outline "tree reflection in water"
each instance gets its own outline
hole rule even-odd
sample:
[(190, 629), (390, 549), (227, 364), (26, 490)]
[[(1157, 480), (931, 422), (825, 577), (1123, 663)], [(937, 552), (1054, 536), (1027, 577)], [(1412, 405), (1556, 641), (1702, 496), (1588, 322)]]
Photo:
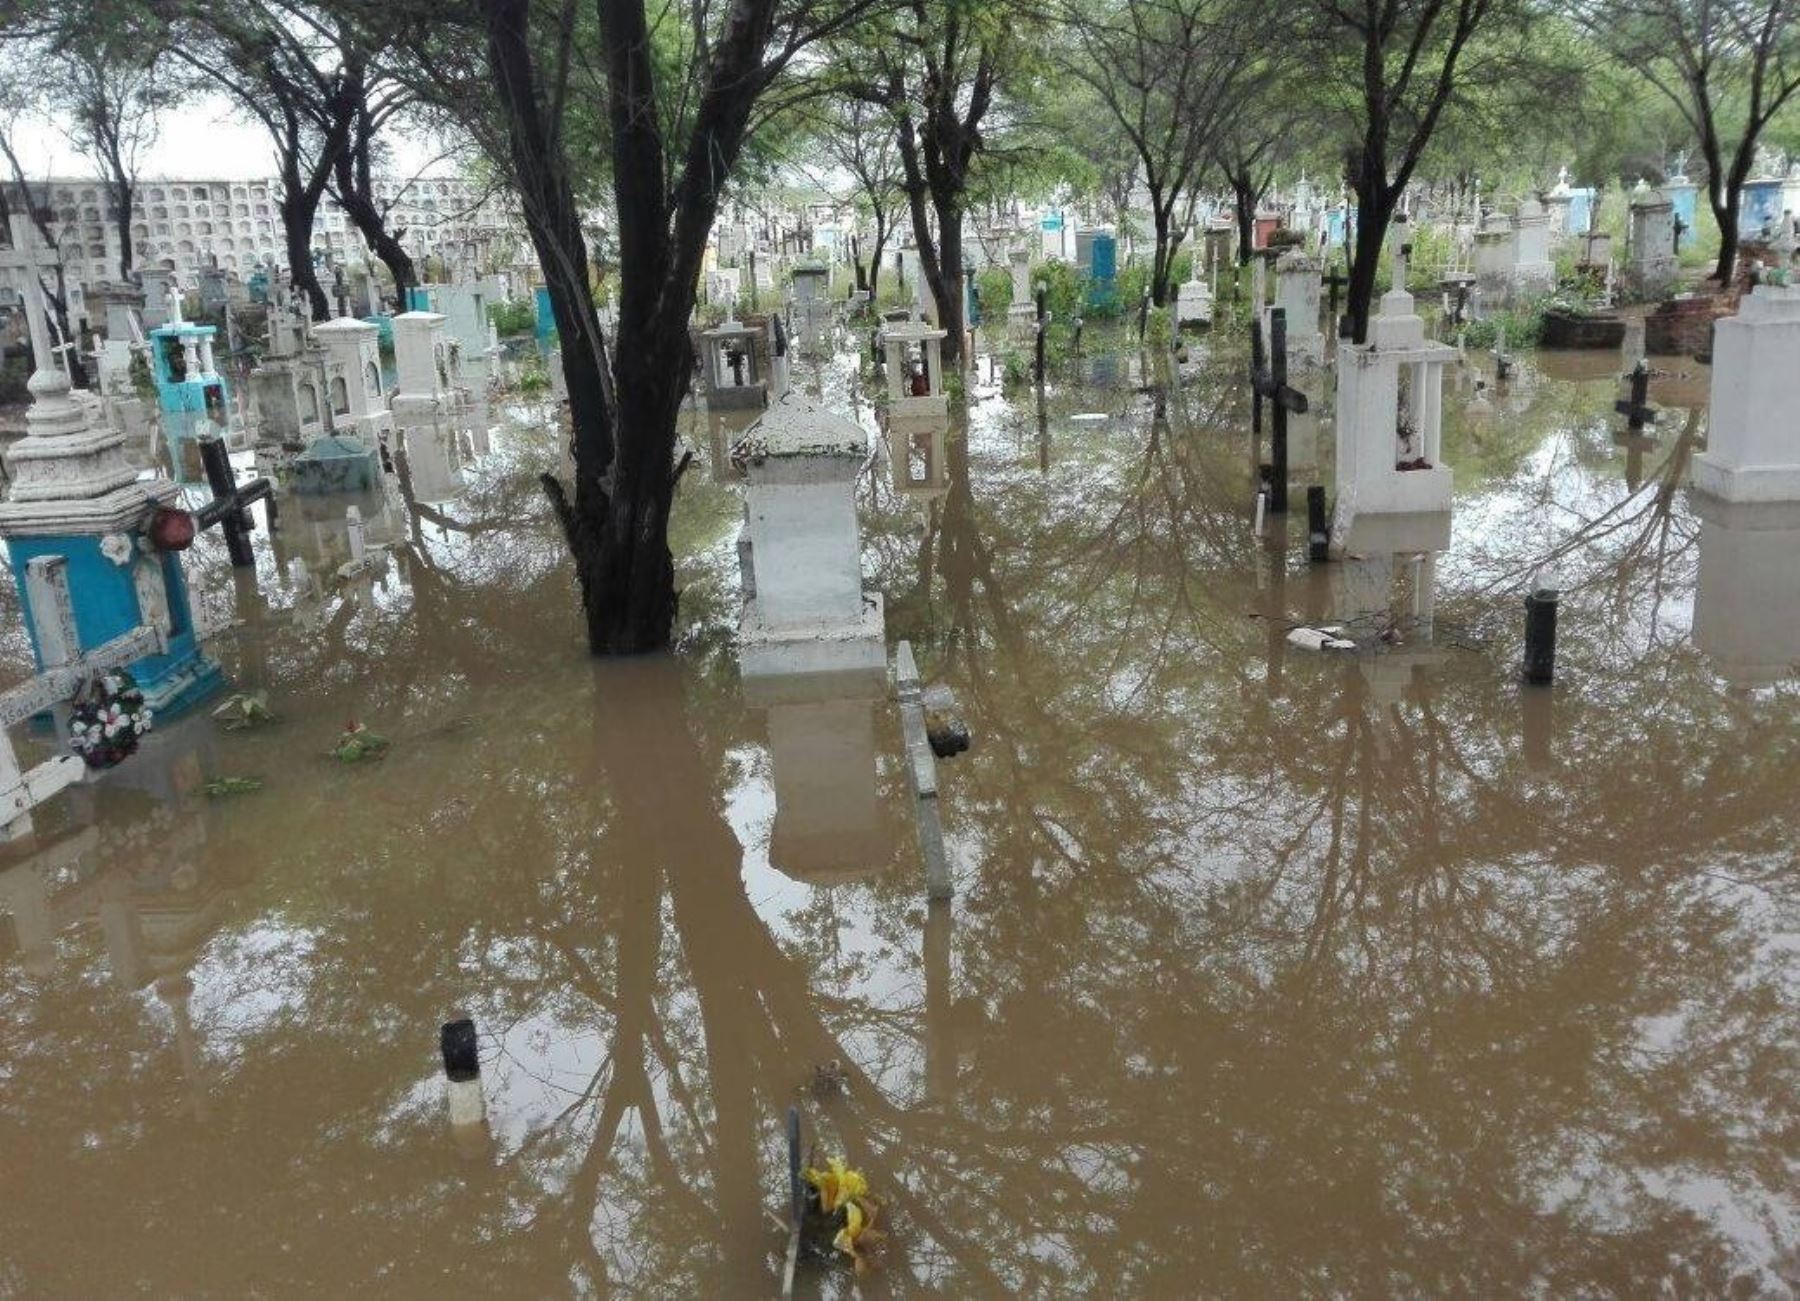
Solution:
[[(911, 498), (873, 472), (863, 515), (892, 624), (959, 693), (978, 744), (946, 769), (946, 815), (963, 889), (950, 912), (928, 912), (904, 834), (885, 872), (817, 890), (783, 880), (768, 864), (771, 787), (761, 716), (744, 705), (731, 654), (733, 489), (692, 476), (682, 504), (689, 625), (680, 656), (595, 665), (584, 659), (566, 575), (527, 485), (544, 446), (515, 437), (461, 500), (408, 511), (388, 596), (338, 595), (316, 629), (285, 618), (293, 593), (276, 575), (253, 655), (288, 722), (218, 741), (221, 766), (272, 777), (262, 796), (175, 807), (196, 881), (230, 882), (189, 962), (192, 1075), (171, 1013), (141, 987), (110, 977), (105, 929), (74, 914), (50, 953), (0, 962), (0, 1159), (18, 1178), (0, 1206), (0, 1290), (81, 1294), (340, 1291), (769, 1295), (781, 1247), (781, 1116), (790, 1102), (890, 1200), (880, 1291), (920, 1294), (1714, 1294), (1795, 1282), (1794, 690), (1727, 693), (1671, 622), (1694, 588), (1693, 519), (1676, 488), (1692, 428), (1629, 489), (1602, 448), (1609, 383), (1542, 381), (1492, 430), (1451, 422), (1462, 533), (1437, 567), (1433, 656), (1289, 654), (1284, 624), (1344, 614), (1301, 552), (1250, 535), (1240, 362), (1219, 344), (1213, 370), (1111, 401), (1127, 418), (1076, 425), (1053, 387), (1040, 440), (1035, 405), (985, 402), (955, 416), (943, 493)], [(1516, 660), (1518, 576), (1560, 549), (1568, 584), (1553, 743), (1528, 755)], [(437, 1022), (465, 1007), (482, 1027), (493, 1146), (471, 1162), (448, 1141), (433, 1056)], [(397, 737), (389, 760), (359, 772), (317, 758), (352, 713)], [(111, 848), (59, 868), (70, 884), (113, 880), (131, 864)], [(885, 805), (904, 810), (906, 781), (891, 750), (877, 773)], [(815, 1065), (838, 1060), (849, 1078), (841, 1098), (809, 1091)], [(78, 810), (27, 854), (82, 829)]]

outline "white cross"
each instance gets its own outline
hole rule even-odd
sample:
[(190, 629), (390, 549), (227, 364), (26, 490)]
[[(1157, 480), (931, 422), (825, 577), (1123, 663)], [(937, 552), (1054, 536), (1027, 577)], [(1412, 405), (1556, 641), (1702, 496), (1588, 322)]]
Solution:
[(0, 268), (20, 272), (35, 370), (50, 370), (53, 366), (53, 351), (39, 269), (56, 267), (59, 260), (53, 251), (46, 255), (38, 252), (36, 246), (36, 230), (28, 215), (14, 213), (11, 219), (12, 244), (10, 249), (0, 251)]

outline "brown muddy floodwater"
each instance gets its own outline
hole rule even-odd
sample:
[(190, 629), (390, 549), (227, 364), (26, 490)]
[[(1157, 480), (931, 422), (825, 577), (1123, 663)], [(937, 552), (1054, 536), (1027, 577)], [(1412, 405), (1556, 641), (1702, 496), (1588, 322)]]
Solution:
[[(912, 1296), (1785, 1296), (1800, 1286), (1800, 916), (1800, 518), (1702, 519), (1683, 484), (1704, 420), (1705, 371), (1659, 379), (1660, 441), (1622, 447), (1609, 414), (1621, 361), (1528, 356), (1503, 392), (1474, 363), (1450, 389), (1446, 449), (1459, 485), (1452, 546), (1436, 558), (1371, 550), (1309, 568), (1302, 519), (1254, 538), (1242, 358), (1221, 346), (1170, 377), (1102, 356), (1036, 398), (979, 382), (950, 434), (879, 448), (860, 487), (867, 576), (886, 593), (888, 630), (958, 693), (976, 744), (941, 770), (955, 904), (927, 912), (895, 707), (878, 693), (746, 702), (735, 661), (737, 487), (704, 422), (675, 523), (684, 587), (679, 650), (635, 663), (594, 663), (583, 652), (571, 576), (531, 475), (554, 462), (553, 438), (525, 408), (474, 471), (363, 507), (390, 560), (365, 581), (321, 582), (347, 555), (340, 504), (257, 541), (263, 599), (234, 586), (215, 534), (197, 550), (196, 587), (242, 621), (214, 650), (242, 686), (267, 688), (279, 724), (229, 733), (203, 715), (166, 728), (114, 776), (57, 800), (0, 866), (0, 1296), (774, 1296), (783, 1246), (783, 1113), (797, 1102), (819, 1147), (866, 1172), (890, 1236), (871, 1276), (815, 1270), (810, 1293)], [(447, 1126), (437, 1027), (460, 1011), (480, 1026), (489, 1135), (459, 1144)], [(1550, 560), (1564, 585), (1559, 686), (1529, 694), (1516, 683), (1526, 576)], [(351, 768), (325, 756), (352, 718), (393, 739), (386, 760)], [(1330, 659), (1286, 645), (1296, 622), (1342, 622), (1364, 649)], [(844, 365), (798, 376), (876, 425)], [(1, 653), (14, 676), (29, 663), (10, 593)], [(260, 792), (208, 800), (206, 780), (259, 775)], [(837, 1062), (848, 1088), (817, 1089), (816, 1068)]]

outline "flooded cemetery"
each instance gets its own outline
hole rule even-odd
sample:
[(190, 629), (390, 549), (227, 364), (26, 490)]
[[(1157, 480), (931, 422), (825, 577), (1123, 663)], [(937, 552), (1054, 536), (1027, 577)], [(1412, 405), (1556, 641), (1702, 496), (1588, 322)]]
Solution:
[[(1341, 390), (1318, 364), (1294, 373), (1308, 410), (1284, 415), (1294, 493), (1284, 516), (1259, 503), (1249, 332), (1225, 324), (1171, 356), (1115, 332), (1034, 384), (1007, 384), (998, 350), (978, 354), (962, 393), (919, 416), (894, 409), (860, 332), (825, 326), (829, 355), (780, 357), (788, 390), (768, 410), (691, 410), (683, 437), (693, 456), (671, 528), (683, 603), (672, 652), (609, 662), (586, 655), (565, 552), (534, 479), (560, 457), (555, 401), (506, 393), (405, 432), (365, 486), (254, 503), (248, 568), (214, 527), (183, 554), (187, 628), (223, 685), (112, 768), (28, 810), (1, 871), (5, 1163), (6, 1288), (24, 1294), (281, 1294), (295, 1287), (549, 1295), (579, 1279), (632, 1292), (746, 1296), (775, 1290), (785, 1254), (786, 1116), (860, 1172), (881, 1202), (878, 1283), (892, 1294), (1207, 1294), (1774, 1291), (1794, 1281), (1795, 877), (1800, 507), (1720, 504), (1690, 487), (1708, 441), (1708, 368), (1684, 359), (1650, 378), (1651, 433), (1630, 433), (1621, 355), (1521, 350), (1500, 380), (1492, 358), (1441, 347), (1441, 459), (1456, 475), (1450, 514), (1366, 513), (1313, 562), (1303, 486), (1344, 482)], [(901, 644), (971, 744), (934, 762), (887, 667)], [(836, 640), (757, 638), (746, 605), (849, 600)], [(1528, 589), (1558, 591), (1553, 686), (1521, 682)], [(475, 1023), (478, 1096), (448, 1110), (437, 1027), (457, 1015)], [(46, 703), (34, 725), (12, 708), (19, 772), (56, 754), (71, 706)], [(30, 682), (37, 589), (5, 608), (10, 676)], [(807, 574), (782, 571), (782, 546), (816, 551)], [(215, 489), (189, 483), (173, 499), (202, 514)]]
[(735, 0), (728, 6), (526, 0), (194, 0), (150, 6), (18, 3), (0, 31), (0, 1057), (0, 1298), (1800, 1298), (1800, 17), (1787, 6), (1619, 0), (1294, 0), (1275, 25), (1256, 0), (1118, 0), (1045, 12), (1010, 0)]

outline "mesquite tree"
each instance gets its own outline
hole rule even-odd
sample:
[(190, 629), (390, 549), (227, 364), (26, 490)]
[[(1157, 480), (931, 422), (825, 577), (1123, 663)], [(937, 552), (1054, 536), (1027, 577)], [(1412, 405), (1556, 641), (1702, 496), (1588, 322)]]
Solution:
[[(1490, 35), (1504, 20), (1510, 41), (1524, 41), (1531, 0), (1301, 0), (1287, 12), (1291, 26), (1282, 32), (1322, 99), (1320, 110), (1343, 122), (1349, 134), (1344, 150), (1345, 175), (1357, 201), (1357, 225), (1346, 307), (1356, 342), (1364, 341), (1386, 234), (1403, 194), (1461, 83), (1467, 57), (1478, 36)], [(1484, 59), (1483, 73), (1502, 69), (1504, 59)]]
[(1800, 30), (1795, 23), (1793, 0), (1576, 0), (1575, 9), (1584, 29), (1615, 59), (1642, 77), (1675, 105), (1697, 140), (1707, 171), (1707, 195), (1722, 238), (1713, 277), (1722, 283), (1730, 282), (1739, 244), (1738, 225), (1744, 181), (1749, 177), (1763, 131), (1800, 89)]
[(1148, 191), (1155, 241), (1150, 283), (1154, 303), (1168, 302), (1173, 261), (1192, 216), (1202, 174), (1216, 152), (1216, 136), (1244, 101), (1244, 91), (1253, 79), (1267, 75), (1267, 64), (1252, 51), (1253, 34), (1266, 25), (1266, 12), (1241, 0), (1118, 0), (1106, 5), (1071, 4), (1065, 18), (1075, 40), (1062, 65), (1089, 88), (1133, 148), (1139, 176)]
[[(796, 55), (859, 21), (878, 0), (695, 0), (679, 11), (642, 0), (597, 0), (590, 12), (567, 0), (446, 0), (428, 5), (429, 27), (407, 44), (419, 74), (414, 85), (436, 110), (468, 127), (516, 190), (551, 299), (569, 397), (573, 483), (545, 474), (542, 481), (572, 553), (594, 654), (633, 654), (667, 646), (677, 601), (667, 528), (674, 492), (686, 462), (675, 464), (676, 424), (695, 369), (689, 323), (712, 224), (754, 126), (793, 109), (823, 86), (797, 69)], [(609, 180), (618, 253), (619, 312), (615, 340), (604, 337), (596, 315), (582, 217), (599, 171)], [(598, 127), (585, 116), (589, 80), (596, 81), (607, 111)], [(479, 55), (471, 60), (466, 33), (479, 33)], [(451, 98), (433, 87), (462, 86), (469, 92)]]

